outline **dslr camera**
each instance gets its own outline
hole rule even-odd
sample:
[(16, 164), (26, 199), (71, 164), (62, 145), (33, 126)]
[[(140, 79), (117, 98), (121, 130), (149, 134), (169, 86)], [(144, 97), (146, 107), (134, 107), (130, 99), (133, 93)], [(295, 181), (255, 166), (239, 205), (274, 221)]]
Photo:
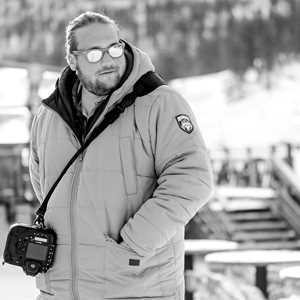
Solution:
[(35, 276), (39, 273), (46, 272), (53, 265), (56, 245), (56, 233), (51, 228), (45, 228), (34, 225), (30, 226), (21, 224), (16, 224), (11, 227), (7, 237), (5, 248), (3, 256), (4, 260), (3, 264), (6, 263), (22, 267), (25, 273), (31, 276)]

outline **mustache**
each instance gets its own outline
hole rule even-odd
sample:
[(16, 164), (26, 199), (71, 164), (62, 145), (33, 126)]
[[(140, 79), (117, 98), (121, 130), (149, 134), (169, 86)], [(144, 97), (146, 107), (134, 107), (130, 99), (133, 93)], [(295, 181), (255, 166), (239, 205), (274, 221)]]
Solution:
[(118, 71), (119, 67), (113, 66), (108, 66), (110, 67), (105, 67), (102, 69), (97, 71), (96, 74), (96, 75), (100, 75), (105, 72), (109, 72)]

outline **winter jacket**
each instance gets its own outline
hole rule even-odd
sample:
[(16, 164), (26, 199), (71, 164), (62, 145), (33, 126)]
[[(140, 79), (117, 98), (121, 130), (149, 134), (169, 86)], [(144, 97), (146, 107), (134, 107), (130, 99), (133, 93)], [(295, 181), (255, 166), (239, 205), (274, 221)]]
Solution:
[[(168, 86), (164, 85), (147, 95), (137, 98), (134, 105), (127, 108), (123, 114), (99, 136), (92, 143), (70, 168), (56, 188), (49, 202), (45, 217), (46, 225), (56, 230), (58, 238), (54, 266), (46, 273), (39, 274), (36, 279), (38, 288), (41, 292), (38, 299), (47, 300), (147, 299), (184, 300), (184, 226), (207, 201), (212, 193), (212, 175), (207, 152), (193, 113), (183, 98)], [(67, 104), (70, 100), (70, 86), (74, 75), (68, 67), (61, 75), (54, 93), (44, 101), (34, 119), (31, 134), (30, 169), (31, 181), (39, 201), (43, 199), (67, 162), (80, 146), (78, 138), (66, 120), (69, 113)], [(154, 69), (147, 55), (135, 47), (127, 45), (133, 53), (133, 66), (130, 74), (122, 86), (113, 92), (104, 111), (100, 116), (95, 126), (102, 120), (103, 115), (131, 91), (133, 85), (142, 74)], [(120, 234), (123, 239), (123, 243), (116, 243)]]

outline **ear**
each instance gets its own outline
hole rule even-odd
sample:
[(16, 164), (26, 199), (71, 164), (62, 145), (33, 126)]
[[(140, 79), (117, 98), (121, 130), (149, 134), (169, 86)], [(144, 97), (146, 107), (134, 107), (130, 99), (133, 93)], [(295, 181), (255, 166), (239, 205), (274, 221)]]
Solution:
[(76, 64), (77, 66), (76, 62), (76, 58), (73, 54), (69, 54), (67, 57), (67, 60), (70, 67), (73, 71), (76, 71)]

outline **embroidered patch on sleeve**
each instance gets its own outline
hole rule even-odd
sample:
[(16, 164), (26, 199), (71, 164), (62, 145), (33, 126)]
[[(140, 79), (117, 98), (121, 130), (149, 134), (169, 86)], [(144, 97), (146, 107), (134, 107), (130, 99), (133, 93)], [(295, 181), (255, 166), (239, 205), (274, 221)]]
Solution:
[(129, 265), (134, 266), (139, 266), (140, 264), (140, 260), (138, 259), (129, 259)]
[(177, 115), (176, 118), (177, 123), (180, 129), (189, 134), (192, 132), (194, 128), (192, 123), (190, 119), (187, 115), (181, 114), (179, 115)]

